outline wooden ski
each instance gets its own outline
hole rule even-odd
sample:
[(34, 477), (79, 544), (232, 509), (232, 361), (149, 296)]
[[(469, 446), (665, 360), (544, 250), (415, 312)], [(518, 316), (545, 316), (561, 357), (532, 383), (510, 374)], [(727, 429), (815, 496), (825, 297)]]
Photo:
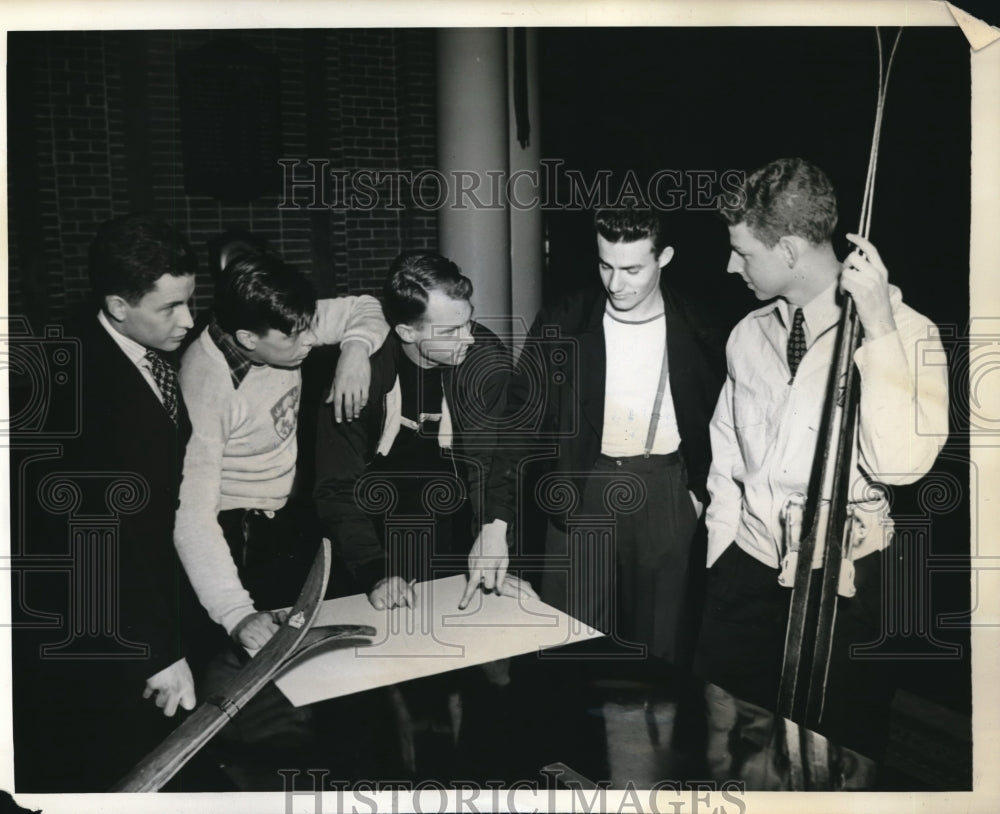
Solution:
[[(860, 343), (860, 325), (854, 317), (853, 302), (845, 296), (844, 317), (838, 329), (836, 362), (832, 369), (820, 432), (822, 445), (817, 454), (803, 525), (808, 531), (800, 542), (785, 643), (784, 658), (776, 711), (782, 716), (815, 729), (822, 717), (836, 614), (836, 602), (845, 542), (850, 533), (847, 509), (850, 484), (852, 454), (856, 443), (856, 426), (860, 384), (853, 366), (853, 357)], [(823, 566), (815, 580), (813, 565), (818, 557)]]
[(229, 682), (220, 694), (208, 698), (165, 739), (111, 789), (116, 792), (144, 792), (157, 791), (166, 783), (289, 662), (308, 650), (314, 650), (323, 642), (335, 638), (343, 639), (342, 644), (367, 644), (369, 640), (355, 640), (349, 637), (375, 635), (375, 630), (368, 626), (339, 625), (316, 629), (307, 637), (319, 611), (326, 590), (331, 564), (331, 543), (324, 539), (298, 598), (281, 627), (259, 651)]
[[(857, 442), (857, 418), (861, 389), (860, 376), (854, 364), (854, 356), (861, 343), (863, 332), (854, 302), (845, 291), (844, 300), (817, 447), (802, 524), (807, 533), (801, 540), (785, 539), (786, 551), (794, 551), (797, 557), (776, 712), (810, 728), (817, 728), (823, 716), (843, 562), (851, 544), (851, 525), (848, 507), (853, 455)], [(897, 34), (884, 69), (881, 36), (876, 28), (879, 72), (875, 122), (858, 234), (869, 237), (879, 141), (890, 71), (902, 29)], [(778, 581), (784, 583), (785, 567)]]

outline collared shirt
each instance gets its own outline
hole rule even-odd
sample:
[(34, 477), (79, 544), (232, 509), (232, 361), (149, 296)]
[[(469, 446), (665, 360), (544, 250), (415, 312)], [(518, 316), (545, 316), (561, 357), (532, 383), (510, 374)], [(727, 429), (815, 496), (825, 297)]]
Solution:
[(135, 366), (161, 403), (163, 403), (163, 396), (153, 377), (151, 364), (146, 358), (147, 348), (141, 344), (122, 334), (113, 328), (102, 309), (98, 314), (98, 321), (112, 339)]
[(213, 318), (208, 327), (209, 335), (222, 354), (227, 363), (234, 388), (238, 389), (241, 383), (255, 364), (239, 351), (228, 334), (223, 331)]
[[(782, 552), (780, 513), (790, 495), (807, 493), (833, 356), (840, 310), (836, 282), (803, 307), (807, 350), (793, 379), (788, 367), (786, 351), (793, 309), (781, 298), (751, 313), (736, 326), (727, 345), (728, 376), (710, 426), (713, 458), (708, 482), (711, 500), (706, 519), (709, 533), (708, 562), (709, 567), (732, 541), (763, 563), (777, 569)], [(860, 374), (859, 443), (853, 467), (852, 500), (870, 497), (869, 482), (900, 484), (916, 481), (930, 469), (948, 433), (947, 366), (936, 326), (904, 304), (899, 289), (890, 285), (890, 299), (897, 330), (873, 340), (865, 340), (853, 359)], [(856, 557), (885, 546), (887, 540), (872, 534)]]

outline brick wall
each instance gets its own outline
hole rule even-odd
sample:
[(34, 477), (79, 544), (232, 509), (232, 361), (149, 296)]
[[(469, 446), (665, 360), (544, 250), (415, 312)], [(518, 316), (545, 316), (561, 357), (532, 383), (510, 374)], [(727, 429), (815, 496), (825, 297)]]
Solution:
[[(11, 35), (9, 77), (17, 86), (9, 116), (9, 129), (18, 132), (10, 145), (10, 314), (27, 314), (34, 325), (61, 319), (88, 294), (87, 249), (98, 225), (107, 218), (139, 209), (155, 211), (185, 232), (207, 265), (206, 242), (228, 226), (259, 232), (290, 263), (311, 271), (322, 293), (375, 292), (393, 255), (402, 247), (436, 247), (436, 213), (412, 209), (392, 210), (380, 198), (373, 207), (338, 207), (319, 211), (280, 205), (281, 192), (236, 204), (185, 194), (176, 65), (177, 52), (203, 46), (221, 32), (191, 31), (149, 32), (42, 32)], [(282, 157), (291, 160), (328, 159), (330, 170), (422, 170), (435, 166), (433, 31), (368, 30), (258, 30), (227, 33), (279, 61)], [(199, 310), (211, 301), (208, 273), (201, 275), (194, 303)]]

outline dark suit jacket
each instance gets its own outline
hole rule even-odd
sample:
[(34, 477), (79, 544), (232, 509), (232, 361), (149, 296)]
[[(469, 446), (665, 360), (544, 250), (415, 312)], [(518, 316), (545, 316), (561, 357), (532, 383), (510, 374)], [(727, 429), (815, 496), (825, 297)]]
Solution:
[[(393, 330), (381, 348), (371, 358), (372, 376), (368, 403), (357, 420), (336, 424), (330, 404), (320, 409), (317, 424), (315, 501), (323, 531), (329, 535), (360, 590), (367, 591), (385, 575), (385, 549), (374, 524), (355, 498), (355, 485), (375, 459), (385, 420), (385, 398), (396, 382), (398, 361), (403, 351), (397, 335)], [(463, 461), (475, 528), (504, 514), (493, 500), (498, 491), (490, 486), (496, 474), (493, 465), (497, 431), (505, 410), (506, 385), (511, 371), (510, 352), (492, 331), (473, 322), (473, 335), (476, 339), (461, 365), (443, 369), (442, 384), (453, 423), (455, 459)]]
[[(592, 468), (600, 454), (604, 414), (606, 354), (603, 320), (607, 298), (602, 288), (578, 292), (552, 307), (543, 309), (531, 329), (508, 392), (508, 416), (512, 426), (521, 425), (521, 443), (551, 442), (556, 451), (555, 470), (573, 474), (582, 493), (582, 479)], [(724, 378), (724, 367), (711, 328), (700, 324), (687, 302), (667, 287), (663, 289), (670, 388), (681, 441), (680, 450), (687, 467), (688, 487), (704, 504), (708, 501), (706, 482), (711, 456), (708, 427)], [(517, 450), (511, 436), (505, 454), (506, 503), (510, 504), (517, 482), (519, 465), (526, 457), (525, 449)]]
[(190, 434), (190, 423), (179, 392), (178, 425), (173, 424), (161, 402), (136, 368), (94, 317), (71, 332), (81, 339), (81, 436), (67, 447), (63, 463), (66, 469), (134, 473), (146, 483), (149, 492), (145, 505), (133, 513), (121, 512), (118, 531), (119, 561), (119, 633), (128, 641), (149, 646), (148, 659), (127, 661), (127, 672), (137, 680), (148, 678), (185, 655), (181, 631), (181, 608), (189, 588), (173, 544), (173, 527), (185, 444)]
[[(68, 574), (51, 571), (24, 574), (24, 604), (32, 610), (62, 618), (61, 628), (14, 629), (15, 762), (18, 789), (51, 792), (105, 791), (176, 726), (182, 715), (170, 719), (142, 695), (146, 680), (189, 653), (184, 634), (200, 612), (173, 545), (173, 529), (184, 446), (191, 429), (182, 403), (176, 427), (153, 390), (92, 314), (65, 329), (64, 337), (79, 342), (79, 403), (52, 405), (53, 409), (75, 411), (80, 434), (64, 444), (62, 456), (49, 458), (17, 475), (25, 501), (25, 552), (65, 562), (74, 523), (114, 530), (115, 559), (103, 555), (98, 539), (83, 542), (91, 564), (103, 571), (111, 562), (118, 567), (110, 585), (85, 567)], [(76, 612), (83, 607), (114, 614), (100, 641), (70, 639)], [(51, 477), (71, 499), (56, 507), (44, 485)], [(69, 658), (62, 639), (84, 645), (85, 657)], [(62, 657), (41, 655), (44, 646), (63, 647)], [(94, 656), (98, 650), (111, 657)]]

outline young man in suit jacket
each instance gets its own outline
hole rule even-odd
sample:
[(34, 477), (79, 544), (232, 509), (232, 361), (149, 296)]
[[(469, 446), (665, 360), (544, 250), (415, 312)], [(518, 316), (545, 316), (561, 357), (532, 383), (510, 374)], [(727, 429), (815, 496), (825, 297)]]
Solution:
[[(193, 600), (174, 548), (172, 536), (183, 453), (190, 427), (171, 356), (193, 324), (188, 305), (195, 287), (196, 256), (187, 241), (165, 222), (144, 216), (125, 216), (105, 222), (90, 249), (93, 290), (99, 309), (69, 333), (80, 341), (80, 435), (67, 444), (54, 474), (77, 484), (83, 502), (79, 510), (116, 513), (117, 538), (104, 554), (113, 565), (106, 583), (99, 583), (92, 573), (73, 573), (76, 594), (61, 602), (69, 639), (81, 620), (73, 618), (74, 608), (110, 603), (104, 615), (106, 643), (76, 658), (46, 657), (36, 645), (33, 658), (19, 673), (31, 715), (17, 735), (24, 757), (18, 761), (18, 789), (46, 791), (105, 791), (174, 728), (176, 708), (194, 709), (196, 698), (182, 630), (185, 598)], [(114, 497), (109, 482), (120, 478), (127, 491)], [(98, 564), (100, 540), (90, 540), (92, 565)], [(99, 484), (101, 495), (90, 494), (90, 484)]]

